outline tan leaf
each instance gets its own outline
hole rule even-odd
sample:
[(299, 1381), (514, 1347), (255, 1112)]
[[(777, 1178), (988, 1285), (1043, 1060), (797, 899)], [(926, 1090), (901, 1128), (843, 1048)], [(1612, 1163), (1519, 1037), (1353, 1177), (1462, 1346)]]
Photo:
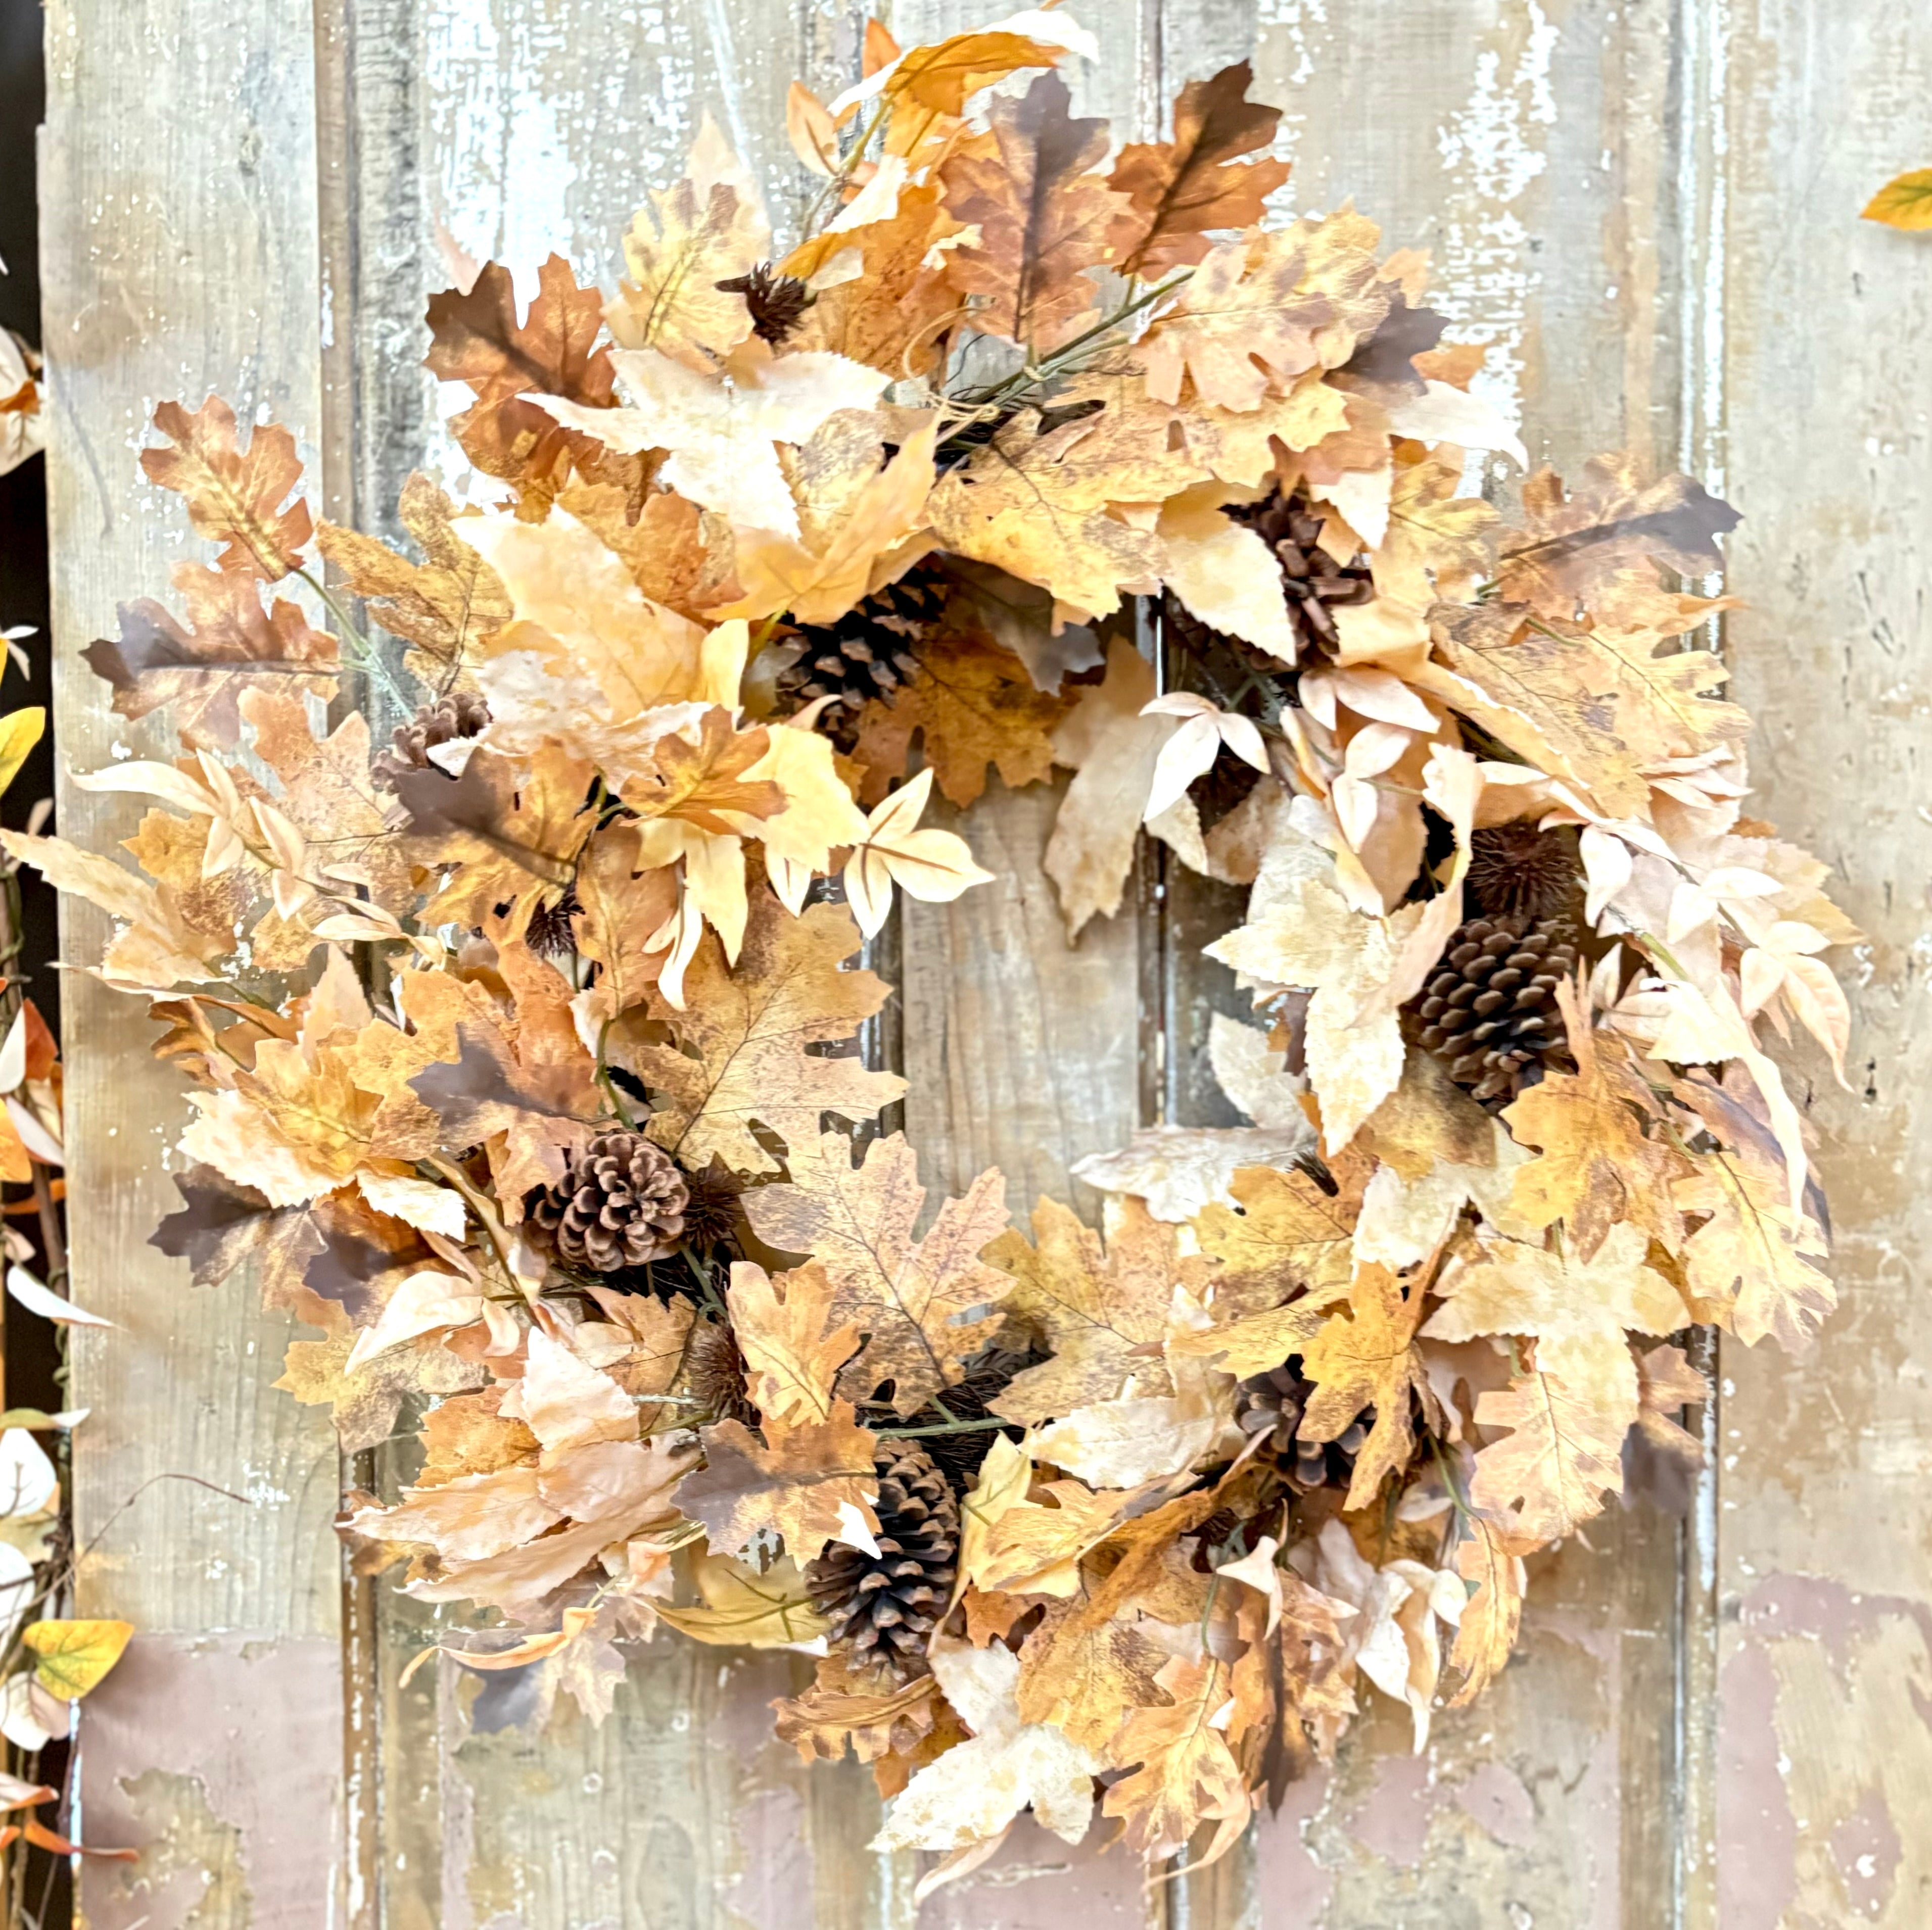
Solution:
[(1246, 1168), (1235, 1174), (1232, 1188), (1237, 1210), (1217, 1203), (1205, 1207), (1193, 1223), (1198, 1248), (1208, 1264), (1186, 1275), (1197, 1293), (1211, 1287), (1213, 1306), (1222, 1317), (1264, 1311), (1304, 1293), (1316, 1296), (1347, 1284), (1352, 1275), (1351, 1242), (1372, 1162), (1349, 1151), (1338, 1156), (1328, 1172), (1332, 1194), (1304, 1168)]
[(218, 561), (221, 570), (274, 582), (297, 570), (314, 530), (310, 511), (302, 498), (283, 507), (302, 481), (302, 464), (289, 430), (277, 424), (256, 424), (245, 454), (237, 447), (236, 416), (228, 403), (212, 395), (199, 411), (190, 413), (178, 402), (164, 403), (155, 411), (154, 424), (173, 446), (142, 451), (140, 466), (149, 480), (183, 496), (197, 534), (224, 546)]
[(833, 1539), (872, 1540), (879, 1532), (874, 1435), (857, 1424), (851, 1403), (841, 1400), (825, 1417), (798, 1421), (766, 1417), (761, 1438), (736, 1420), (728, 1419), (702, 1430), (707, 1465), (686, 1478), (678, 1490), (677, 1504), (686, 1514), (704, 1524), (713, 1549), (735, 1554), (764, 1534), (776, 1533), (794, 1560), (812, 1561)]
[(776, 1173), (780, 1162), (752, 1134), (755, 1122), (797, 1154), (816, 1145), (821, 1113), (865, 1119), (903, 1094), (906, 1083), (898, 1075), (866, 1070), (857, 1059), (808, 1056), (806, 1045), (851, 1039), (890, 993), (872, 973), (838, 969), (860, 948), (860, 937), (844, 907), (817, 904), (794, 920), (764, 892), (756, 896), (736, 967), (728, 969), (715, 936), (703, 939), (687, 977), (688, 1006), (678, 1010), (655, 990), (650, 1002), (653, 1017), (669, 1026), (677, 1045), (638, 1047), (634, 1069), (662, 1095), (646, 1128), (651, 1137), (694, 1170), (718, 1155), (737, 1171)]
[(929, 797), (933, 773), (928, 767), (888, 796), (870, 815), (863, 837), (856, 843), (844, 874), (847, 897), (861, 929), (869, 937), (882, 930), (890, 912), (895, 884), (914, 899), (928, 903), (951, 903), (974, 884), (993, 882), (993, 875), (976, 865), (963, 838), (938, 828), (916, 829)]
[(1252, 1805), (1244, 1779), (1225, 1733), (1214, 1720), (1228, 1700), (1231, 1686), (1226, 1665), (1210, 1657), (1175, 1655), (1164, 1663), (1155, 1680), (1169, 1700), (1165, 1706), (1130, 1709), (1109, 1752), (1114, 1760), (1135, 1766), (1131, 1773), (1110, 1785), (1103, 1800), (1103, 1813), (1125, 1821), (1124, 1840), (1137, 1854), (1152, 1860), (1183, 1848), (1204, 1821), (1246, 1821)]
[(790, 1183), (754, 1188), (746, 1196), (746, 1209), (760, 1239), (781, 1251), (812, 1254), (836, 1289), (831, 1316), (866, 1333), (866, 1347), (840, 1375), (840, 1387), (854, 1400), (874, 1398), (882, 1383), (892, 1381), (894, 1410), (908, 1415), (960, 1377), (962, 1361), (984, 1344), (1000, 1320), (999, 1304), (1012, 1289), (1012, 1277), (982, 1263), (980, 1253), (1007, 1224), (1002, 1179), (996, 1170), (981, 1175), (963, 1199), (947, 1200), (922, 1240), (913, 1236), (926, 1194), (917, 1182), (916, 1157), (902, 1134), (872, 1142), (856, 1167), (846, 1137), (831, 1133), (790, 1143)]
[(1480, 1515), (1471, 1515), (1467, 1524), (1472, 1532), (1457, 1547), (1457, 1571), (1474, 1590), (1462, 1614), (1450, 1662), (1465, 1677), (1449, 1707), (1468, 1707), (1501, 1673), (1513, 1653), (1519, 1632), (1527, 1578), (1522, 1559), (1536, 1545), (1529, 1538), (1511, 1536)]
[(1622, 1449), (1637, 1408), (1634, 1395), (1627, 1405), (1607, 1404), (1592, 1390), (1574, 1389), (1551, 1375), (1534, 1371), (1516, 1379), (1506, 1392), (1484, 1392), (1478, 1401), (1475, 1418), (1480, 1427), (1512, 1431), (1478, 1452), (1470, 1494), (1474, 1505), (1507, 1524), (1506, 1532), (1538, 1544), (1569, 1536), (1602, 1509), (1604, 1495), (1622, 1490)]
[(708, 1554), (695, 1565), (695, 1577), (704, 1605), (693, 1608), (660, 1608), (660, 1618), (694, 1638), (712, 1645), (760, 1647), (802, 1646), (826, 1635), (826, 1626), (812, 1607), (798, 1566), (788, 1557), (760, 1570), (729, 1558)]
[(827, 1329), (837, 1290), (818, 1261), (773, 1278), (754, 1263), (734, 1262), (728, 1296), (734, 1338), (746, 1359), (749, 1398), (763, 1416), (796, 1423), (828, 1419), (835, 1407), (834, 1387), (838, 1371), (860, 1344), (860, 1329), (850, 1323)]
[(1413, 1344), (1423, 1314), (1424, 1295), (1419, 1285), (1405, 1293), (1400, 1281), (1388, 1269), (1370, 1263), (1358, 1269), (1347, 1311), (1332, 1313), (1302, 1353), (1302, 1375), (1317, 1386), (1298, 1429), (1298, 1438), (1316, 1443), (1334, 1440), (1370, 1407), (1376, 1417), (1356, 1461), (1346, 1505), (1353, 1510), (1370, 1504), (1385, 1476), (1406, 1466), (1414, 1446), (1411, 1393), (1420, 1397), (1425, 1414), (1432, 1410), (1435, 1398), (1427, 1383), (1426, 1364)]

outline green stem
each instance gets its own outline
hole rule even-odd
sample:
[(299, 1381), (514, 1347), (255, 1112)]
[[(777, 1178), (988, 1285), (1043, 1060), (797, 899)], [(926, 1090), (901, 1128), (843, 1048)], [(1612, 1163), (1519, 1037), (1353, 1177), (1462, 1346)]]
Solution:
[(638, 1128), (636, 1121), (613, 1079), (606, 1054), (607, 1037), (615, 1018), (606, 1019), (599, 1031), (595, 1077), (616, 1114), (627, 1130), (635, 1131)]
[(338, 640), (348, 646), (358, 667), (370, 674), (399, 709), (406, 712), (414, 709), (392, 677), (380, 655), (323, 582), (306, 568), (298, 568), (295, 574), (319, 597), (335, 619), (341, 634)]
[(908, 1439), (988, 1431), (1017, 1425), (1015, 1422), (996, 1417), (974, 1421), (960, 1421), (911, 1428), (884, 1428), (874, 1431), (878, 1438)]

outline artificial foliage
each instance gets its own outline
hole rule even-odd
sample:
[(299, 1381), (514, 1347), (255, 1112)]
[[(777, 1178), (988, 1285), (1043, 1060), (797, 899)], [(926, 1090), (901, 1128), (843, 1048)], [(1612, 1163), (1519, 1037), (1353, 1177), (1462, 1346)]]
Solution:
[[(99, 976), (148, 999), (194, 1103), (159, 1245), (208, 1284), (244, 1266), (302, 1323), (280, 1386), (332, 1410), (349, 1449), (416, 1433), (406, 1485), (346, 1513), (358, 1561), (424, 1602), (466, 1605), (442, 1652), (471, 1671), (525, 1666), (601, 1719), (636, 1643), (790, 1645), (820, 1659), (778, 1725), (807, 1758), (858, 1755), (891, 1800), (880, 1845), (943, 1853), (928, 1883), (971, 1866), (1026, 1809), (1066, 1839), (1117, 1833), (1138, 1857), (1219, 1854), (1375, 1694), (1430, 1713), (1475, 1697), (1509, 1659), (1533, 1553), (1577, 1533), (1624, 1487), (1627, 1456), (1699, 1458), (1680, 1417), (1708, 1396), (1688, 1329), (1801, 1343), (1834, 1303), (1804, 1124), (1766, 1044), (1803, 1032), (1840, 1065), (1847, 1010), (1822, 954), (1857, 935), (1823, 894), (1825, 868), (1745, 813), (1744, 712), (1722, 697), (1708, 580), (1735, 515), (1692, 481), (1603, 457), (1572, 487), (1538, 472), (1504, 510), (1464, 480), (1519, 444), (1425, 295), (1426, 263), (1353, 210), (1289, 219), (1274, 125), (1238, 67), (1181, 90), (1168, 139), (1114, 148), (1060, 76), (1078, 30), (1039, 15), (902, 52), (874, 26), (862, 82), (831, 103), (794, 88), (788, 127), (808, 186), (788, 247), (714, 131), (635, 218), (612, 294), (546, 262), (526, 309), (500, 265), (430, 302), (429, 369), (474, 397), (452, 427), (474, 473), (466, 504), (420, 475), (402, 493), (409, 551), (313, 519), (288, 431), (169, 404), (142, 464), (210, 547), (88, 653), (124, 718), (171, 721), (180, 749), (75, 778), (153, 802), (121, 853), (9, 832), (6, 847), (114, 918)], [(928, 1203), (912, 1145), (875, 1127), (906, 1082), (856, 1049), (892, 991), (865, 962), (898, 892), (942, 903), (988, 882), (961, 835), (921, 825), (935, 787), (956, 806), (1072, 771), (1045, 858), (1070, 932), (1118, 912), (1146, 842), (1249, 894), (1246, 916), (1208, 946), (1252, 996), (1253, 1022), (1216, 1021), (1214, 1067), (1250, 1127), (1152, 1130), (1085, 1163), (1105, 1222), (1008, 1197), (998, 1172)]]

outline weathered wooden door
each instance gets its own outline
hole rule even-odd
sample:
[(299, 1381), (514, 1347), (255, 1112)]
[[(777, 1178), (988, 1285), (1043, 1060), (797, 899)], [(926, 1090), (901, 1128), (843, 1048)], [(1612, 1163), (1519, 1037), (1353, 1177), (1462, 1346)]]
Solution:
[[(862, 1770), (804, 1772), (767, 1734), (788, 1663), (664, 1644), (640, 1660), (601, 1733), (561, 1710), (548, 1733), (488, 1726), (450, 1680), (396, 1680), (428, 1618), (384, 1585), (345, 1584), (328, 1524), (340, 1488), (383, 1471), (342, 1465), (326, 1419), (272, 1389), (286, 1335), (241, 1285), (202, 1293), (143, 1243), (170, 1199), (161, 1161), (183, 1104), (134, 1004), (80, 978), (67, 990), (75, 1291), (123, 1329), (80, 1343), (81, 1613), (127, 1617), (142, 1633), (87, 1715), (84, 1778), (88, 1838), (146, 1843), (142, 1864), (87, 1874), (93, 1929), (562, 1930), (1142, 1923), (1304, 1930), (1746, 1930), (1932, 1923), (1932, 1437), (1928, 971), (1932, 939), (1932, 248), (1855, 219), (1878, 182), (1932, 156), (1932, 23), (1888, 0), (1073, 0), (1106, 49), (1085, 101), (1136, 134), (1178, 80), (1251, 55), (1310, 207), (1351, 197), (1436, 257), (1438, 301), (1478, 341), (1534, 454), (1564, 466), (1617, 446), (1701, 475), (1745, 511), (1730, 583), (1752, 606), (1732, 620), (1766, 813), (1843, 869), (1844, 902), (1872, 937), (1856, 984), (1857, 1089), (1812, 1093), (1834, 1200), (1843, 1308), (1808, 1367), (1724, 1346), (1706, 1429), (1712, 1461), (1688, 1518), (1612, 1516), (1538, 1575), (1524, 1653), (1482, 1706), (1443, 1722), (1420, 1759), (1387, 1707), (1226, 1864), (1147, 1896), (1132, 1867), (1022, 1829), (997, 1861), (914, 1912), (911, 1869), (867, 1853), (878, 1809)], [(466, 254), (532, 266), (554, 247), (608, 282), (620, 224), (709, 111), (796, 211), (780, 130), (791, 75), (832, 91), (855, 73), (860, 16), (848, 0), (47, 0), (50, 101), (43, 178), (61, 748), (82, 769), (133, 740), (77, 655), (123, 598), (158, 592), (185, 529), (133, 464), (156, 400), (220, 391), (296, 428), (338, 517), (382, 530), (406, 472), (441, 442), (435, 385), (418, 367), (422, 304)], [(1001, 882), (951, 908), (913, 907), (898, 941), (910, 1134), (941, 1185), (999, 1161), (1018, 1209), (1144, 1120), (1212, 1121), (1205, 1017), (1232, 986), (1197, 955), (1209, 888), (1148, 868), (1136, 908), (1067, 949), (1038, 863), (1053, 801), (1038, 788), (979, 812), (974, 838)], [(995, 0), (898, 0), (884, 10), (902, 40), (990, 18)], [(61, 829), (99, 846), (132, 829), (133, 801), (65, 791)], [(95, 913), (68, 905), (69, 955), (92, 955)]]

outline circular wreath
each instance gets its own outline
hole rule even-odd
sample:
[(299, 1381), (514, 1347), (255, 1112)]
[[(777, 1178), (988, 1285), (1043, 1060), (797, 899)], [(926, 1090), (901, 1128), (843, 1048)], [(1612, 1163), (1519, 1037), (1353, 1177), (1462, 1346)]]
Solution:
[[(184, 617), (141, 602), (88, 655), (127, 718), (169, 709), (182, 751), (75, 780), (158, 799), (128, 847), (151, 880), (47, 837), (4, 842), (120, 921), (99, 974), (158, 1001), (164, 1053), (196, 1080), (179, 1212), (155, 1236), (208, 1282), (254, 1256), (270, 1296), (323, 1334), (291, 1347), (286, 1385), (366, 1446), (416, 1401), (422, 1464), (393, 1506), (359, 1497), (345, 1530), (416, 1597), (496, 1612), (442, 1650), (475, 1669), (539, 1663), (599, 1718), (631, 1642), (653, 1635), (802, 1648), (821, 1659), (778, 1726), (808, 1758), (856, 1752), (893, 1799), (880, 1844), (946, 1852), (928, 1884), (982, 1857), (1024, 1808), (1071, 1841), (1101, 1812), (1147, 1859), (1232, 1844), (1262, 1798), (1335, 1742), (1368, 1686), (1408, 1703), (1420, 1743), (1445, 1666), (1466, 1702), (1510, 1655), (1531, 1552), (1572, 1533), (1621, 1487), (1630, 1448), (1695, 1460), (1677, 1416), (1707, 1391), (1676, 1335), (1699, 1323), (1795, 1341), (1833, 1304), (1801, 1121), (1757, 1035), (1794, 1020), (1840, 1060), (1846, 1008), (1820, 953), (1856, 935), (1821, 892), (1825, 868), (1742, 814), (1745, 720), (1699, 636), (1726, 603), (1670, 586), (1712, 572), (1734, 514), (1691, 481), (1599, 460), (1575, 492), (1534, 475), (1515, 523), (1461, 487), (1474, 451), (1522, 451), (1423, 295), (1424, 264), (1353, 211), (1273, 223), (1274, 110), (1247, 101), (1245, 67), (1183, 89), (1169, 139), (1115, 151), (1054, 71), (1079, 33), (1040, 16), (899, 53), (874, 32), (867, 78), (829, 105), (794, 88), (788, 124), (817, 198), (782, 259), (751, 180), (711, 130), (625, 238), (628, 277), (608, 300), (553, 256), (525, 313), (500, 265), (430, 303), (430, 370), (475, 392), (453, 430), (474, 472), (468, 506), (418, 475), (400, 505), (418, 556), (310, 518), (290, 433), (168, 404), (142, 465), (219, 553), (176, 571)], [(1021, 1232), (988, 1172), (923, 1234), (914, 1149), (862, 1131), (905, 1082), (845, 1051), (890, 989), (854, 960), (900, 892), (943, 902), (987, 880), (958, 835), (920, 826), (933, 785), (956, 803), (1072, 769), (1046, 859), (1072, 930), (1118, 910), (1143, 824), (1185, 865), (1251, 888), (1246, 921), (1208, 947), (1252, 989), (1257, 1023), (1216, 1026), (1214, 1066), (1252, 1128), (1148, 1134), (1082, 1168), (1108, 1197), (1101, 1230), (1048, 1202)], [(322, 736), (311, 721), (347, 670), (366, 702)], [(364, 638), (349, 604), (408, 646), (398, 663)]]

